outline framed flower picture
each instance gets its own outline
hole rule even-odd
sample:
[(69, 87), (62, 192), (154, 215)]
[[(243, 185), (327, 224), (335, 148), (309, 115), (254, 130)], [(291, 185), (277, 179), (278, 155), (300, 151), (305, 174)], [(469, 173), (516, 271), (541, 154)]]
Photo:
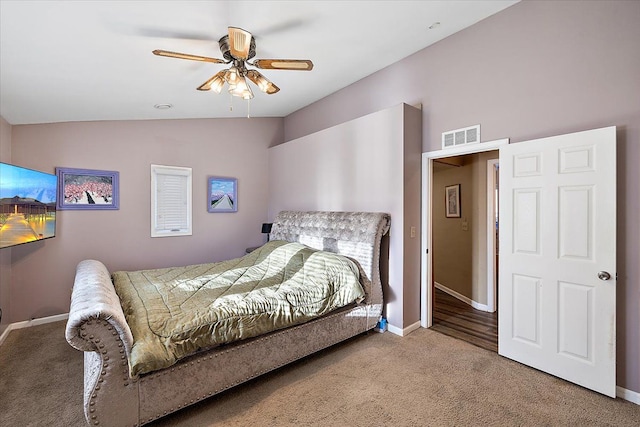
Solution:
[(109, 171), (82, 169), (63, 168), (56, 168), (56, 174), (58, 178), (58, 186), (57, 209), (62, 210), (115, 210), (119, 209), (119, 172), (115, 171)]

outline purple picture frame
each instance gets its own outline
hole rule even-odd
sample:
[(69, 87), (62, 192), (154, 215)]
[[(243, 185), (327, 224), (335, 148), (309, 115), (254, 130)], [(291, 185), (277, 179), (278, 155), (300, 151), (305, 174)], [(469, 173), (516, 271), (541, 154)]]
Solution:
[(207, 208), (209, 213), (228, 212), (237, 212), (238, 208), (237, 187), (237, 178), (221, 177), (208, 177), (207, 191), (208, 195), (207, 200)]
[(56, 168), (56, 173), (58, 180), (57, 209), (62, 210), (119, 210), (119, 172), (115, 171), (108, 171), (84, 169), (64, 168)]

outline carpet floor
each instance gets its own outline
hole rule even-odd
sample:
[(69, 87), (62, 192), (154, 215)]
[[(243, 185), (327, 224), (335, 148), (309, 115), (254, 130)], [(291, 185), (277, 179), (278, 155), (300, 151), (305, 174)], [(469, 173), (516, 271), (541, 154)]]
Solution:
[[(474, 426), (640, 426), (640, 406), (624, 400), (608, 398), (499, 356), (495, 353), (427, 329), (420, 329), (402, 338), (389, 333), (362, 335), (208, 399), (155, 422), (148, 426), (253, 426)], [(85, 426), (82, 408), (83, 360), (82, 353), (71, 348), (64, 339), (64, 321), (11, 331), (0, 349), (0, 426)]]

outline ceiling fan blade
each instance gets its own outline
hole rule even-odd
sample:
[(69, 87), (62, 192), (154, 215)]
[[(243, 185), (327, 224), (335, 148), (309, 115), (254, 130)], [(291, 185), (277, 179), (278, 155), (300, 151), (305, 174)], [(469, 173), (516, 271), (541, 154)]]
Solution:
[(180, 53), (176, 52), (161, 50), (154, 50), (153, 53), (158, 56), (162, 56), (181, 59), (192, 60), (206, 62), (222, 64), (227, 63), (226, 61), (220, 59), (189, 54)]
[(247, 70), (246, 76), (264, 92), (268, 94), (272, 94), (277, 93), (280, 89), (274, 84), (265, 77), (262, 74), (255, 70)]
[(220, 93), (225, 81), (225, 75), (229, 70), (222, 70), (209, 79), (207, 81), (197, 88), (197, 90), (202, 91), (208, 91), (212, 89), (216, 92)]
[(308, 60), (301, 60), (279, 59), (260, 59), (254, 61), (253, 65), (261, 69), (271, 69), (288, 70), (292, 70), (309, 71), (313, 69), (313, 65), (312, 61)]
[(240, 28), (234, 27), (228, 27), (229, 37), (229, 47), (231, 55), (236, 58), (244, 60), (248, 59), (251, 45), (251, 41), (252, 37), (251, 33), (247, 31)]

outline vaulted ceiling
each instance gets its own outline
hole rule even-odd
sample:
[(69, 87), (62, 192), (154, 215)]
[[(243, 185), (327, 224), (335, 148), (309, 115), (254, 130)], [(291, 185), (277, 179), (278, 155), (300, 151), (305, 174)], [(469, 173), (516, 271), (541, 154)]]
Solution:
[[(512, 1), (147, 1), (2, 1), (0, 5), (0, 113), (10, 124), (20, 124), (77, 121), (241, 117), (283, 117), (516, 3)], [(254, 88), (255, 97), (249, 103), (228, 93), (200, 92), (195, 89), (221, 69), (224, 65), (153, 56), (152, 50), (160, 49), (220, 58), (218, 40), (227, 33), (227, 26), (241, 27), (255, 35), (257, 58), (310, 59), (314, 64), (313, 71), (263, 70), (263, 74), (281, 89), (277, 94), (267, 95)], [(153, 108), (159, 104), (170, 104), (173, 108), (163, 109)]]

